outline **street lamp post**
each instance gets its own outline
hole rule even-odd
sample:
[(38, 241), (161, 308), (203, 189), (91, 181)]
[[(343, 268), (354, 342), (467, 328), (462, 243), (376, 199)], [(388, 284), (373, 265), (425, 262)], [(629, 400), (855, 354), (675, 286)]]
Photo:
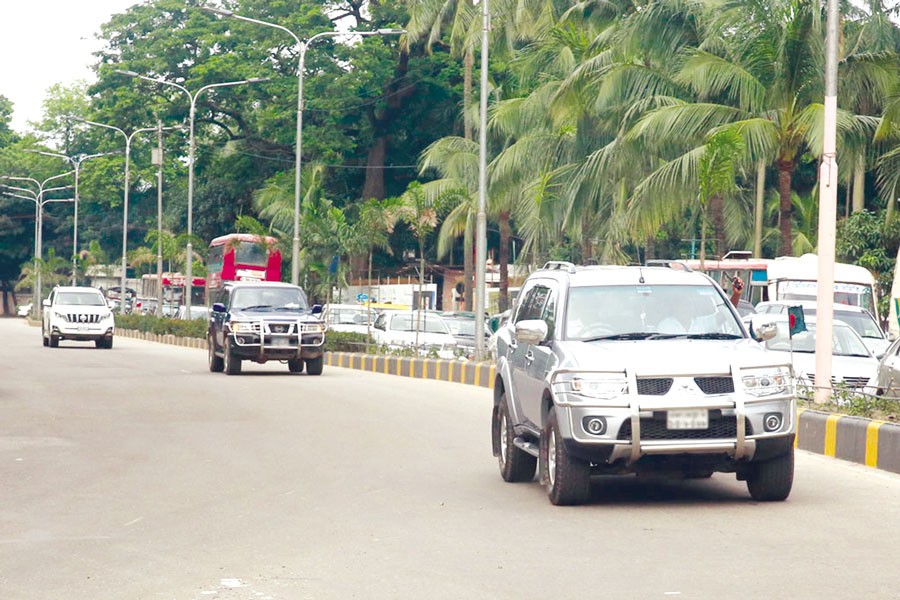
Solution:
[(42, 295), (42, 282), (41, 271), (39, 262), (42, 258), (42, 223), (43, 205), (53, 201), (71, 201), (71, 199), (44, 199), (44, 194), (72, 187), (71, 185), (61, 186), (50, 188), (45, 187), (50, 181), (71, 175), (73, 171), (60, 174), (50, 177), (42, 181), (28, 177), (6, 176), (0, 176), (0, 179), (12, 181), (22, 181), (32, 183), (38, 188), (37, 192), (31, 189), (6, 185), (4, 187), (17, 191), (23, 192), (28, 195), (13, 194), (7, 193), (9, 195), (34, 201), (36, 209), (35, 256), (34, 260), (35, 276), (36, 280), (33, 291), (32, 316), (37, 319)]
[(88, 155), (68, 156), (63, 154), (45, 151), (31, 150), (27, 151), (47, 156), (62, 158), (73, 166), (75, 179), (74, 188), (74, 216), (73, 239), (72, 272), (72, 285), (77, 285), (77, 262), (78, 248), (79, 184), (79, 176), (81, 164), (85, 161), (94, 158), (110, 155), (115, 153), (100, 153)]
[(290, 35), (294, 40), (299, 49), (297, 115), (296, 126), (294, 224), (292, 242), (292, 259), (291, 282), (295, 285), (299, 285), (299, 231), (300, 209), (302, 193), (301, 181), (302, 149), (303, 84), (306, 52), (309, 46), (318, 38), (348, 35), (370, 36), (375, 35), (397, 35), (405, 33), (406, 30), (383, 28), (372, 31), (326, 31), (315, 34), (304, 42), (292, 31), (280, 25), (235, 14), (229, 10), (212, 7), (202, 6), (203, 9), (218, 15), (277, 29)]
[(149, 127), (136, 129), (129, 134), (120, 128), (110, 125), (78, 118), (73, 119), (75, 120), (90, 125), (108, 129), (115, 131), (123, 135), (125, 142), (125, 178), (123, 206), (123, 237), (121, 263), (122, 273), (121, 278), (120, 301), (120, 305), (119, 309), (121, 314), (125, 314), (127, 289), (126, 283), (127, 273), (127, 235), (130, 177), (130, 155), (131, 143), (135, 135), (144, 132), (155, 131), (158, 127)]
[(189, 124), (189, 155), (187, 232), (186, 257), (185, 290), (185, 314), (190, 315), (191, 307), (191, 294), (193, 286), (192, 267), (193, 258), (192, 237), (192, 218), (195, 146), (195, 124), (196, 101), (202, 92), (216, 88), (229, 87), (251, 83), (258, 83), (268, 81), (268, 78), (251, 78), (243, 80), (211, 84), (201, 87), (193, 93), (181, 85), (164, 79), (148, 77), (132, 71), (116, 70), (120, 74), (176, 88), (187, 95), (190, 101)]
[(482, 0), (482, 34), (480, 92), (479, 171), (478, 202), (476, 216), (476, 295), (475, 360), (485, 360), (485, 342), (484, 338), (486, 295), (486, 262), (487, 254), (486, 231), (487, 168), (486, 163), (487, 145), (486, 138), (489, 56), (489, 39), (490, 23), (489, 0)]

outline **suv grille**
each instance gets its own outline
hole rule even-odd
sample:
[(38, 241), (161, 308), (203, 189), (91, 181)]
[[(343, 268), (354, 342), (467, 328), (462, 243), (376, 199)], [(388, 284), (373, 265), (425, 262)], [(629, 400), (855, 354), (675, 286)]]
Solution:
[[(728, 439), (736, 437), (736, 416), (722, 416), (714, 412), (710, 412), (709, 428), (701, 430), (668, 430), (665, 412), (656, 412), (653, 417), (640, 419), (641, 431), (641, 440), (679, 440), (702, 439)], [(617, 436), (617, 440), (630, 440), (632, 435), (632, 428), (630, 419), (624, 421)], [(745, 435), (749, 436), (753, 434), (751, 425), (749, 420), (745, 418)]]
[(673, 378), (639, 378), (637, 381), (637, 388), (638, 394), (645, 395), (664, 395), (668, 393), (673, 384)]
[(719, 394), (732, 393), (735, 391), (732, 377), (697, 377), (694, 380), (698, 387), (706, 394)]
[(77, 323), (92, 324), (100, 322), (100, 315), (95, 314), (75, 313), (68, 313), (65, 315), (67, 323)]

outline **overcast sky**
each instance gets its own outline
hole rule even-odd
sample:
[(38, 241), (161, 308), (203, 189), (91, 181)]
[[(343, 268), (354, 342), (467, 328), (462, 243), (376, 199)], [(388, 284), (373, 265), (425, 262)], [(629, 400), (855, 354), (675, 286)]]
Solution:
[(0, 92), (14, 103), (12, 125), (16, 131), (25, 132), (27, 121), (38, 121), (42, 115), (42, 104), (48, 88), (55, 83), (70, 84), (80, 78), (93, 83), (94, 77), (90, 67), (96, 60), (91, 54), (102, 47), (96, 37), (102, 24), (108, 21), (112, 15), (123, 12), (140, 0), (0, 0)]

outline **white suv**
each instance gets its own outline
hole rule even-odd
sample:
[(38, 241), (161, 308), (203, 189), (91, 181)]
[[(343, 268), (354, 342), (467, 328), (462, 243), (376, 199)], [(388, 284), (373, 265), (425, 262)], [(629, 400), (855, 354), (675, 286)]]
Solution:
[(48, 299), (43, 301), (42, 326), (43, 346), (58, 347), (60, 340), (94, 341), (97, 348), (112, 348), (115, 325), (113, 315), (102, 292), (92, 287), (60, 286), (53, 289)]
[(663, 267), (577, 267), (569, 263), (551, 262), (528, 277), (509, 321), (498, 332), (492, 439), (502, 478), (509, 481), (531, 481), (540, 462), (540, 478), (553, 504), (579, 504), (589, 500), (590, 475), (654, 472), (706, 478), (717, 471), (735, 473), (756, 500), (784, 500), (792, 490), (796, 407), (789, 360), (781, 353), (771, 352), (749, 336), (724, 291), (704, 274)]

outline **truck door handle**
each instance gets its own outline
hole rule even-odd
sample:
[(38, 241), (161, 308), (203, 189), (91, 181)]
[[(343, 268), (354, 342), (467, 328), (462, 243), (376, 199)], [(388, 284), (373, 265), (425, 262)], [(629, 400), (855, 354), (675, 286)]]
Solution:
[(525, 360), (530, 363), (533, 362), (535, 357), (533, 351), (529, 349), (525, 354)]

